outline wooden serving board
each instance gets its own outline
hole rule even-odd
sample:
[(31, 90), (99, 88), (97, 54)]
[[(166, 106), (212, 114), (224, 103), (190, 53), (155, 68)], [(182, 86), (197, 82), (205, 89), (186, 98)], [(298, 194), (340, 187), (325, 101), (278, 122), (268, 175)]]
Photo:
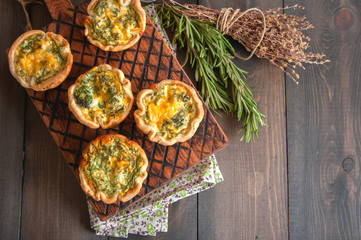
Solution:
[(127, 203), (118, 203), (109, 205), (90, 199), (91, 203), (101, 220), (105, 220), (116, 214), (120, 210), (145, 198), (152, 192), (181, 174), (205, 158), (218, 151), (227, 145), (228, 140), (211, 113), (205, 106), (205, 116), (193, 138), (185, 142), (176, 144), (172, 146), (165, 146), (149, 141), (146, 135), (137, 129), (133, 117), (135, 106), (128, 117), (119, 125), (110, 129), (90, 129), (78, 122), (68, 108), (67, 89), (76, 79), (79, 75), (99, 64), (107, 63), (122, 70), (127, 78), (131, 81), (133, 92), (136, 96), (139, 91), (165, 79), (173, 79), (182, 81), (193, 86), (191, 82), (149, 18), (148, 17), (146, 29), (140, 41), (131, 48), (117, 53), (103, 51), (89, 43), (84, 35), (84, 20), (87, 15), (86, 9), (89, 1), (75, 7), (68, 0), (44, 0), (52, 18), (52, 22), (44, 30), (61, 34), (69, 41), (74, 58), (74, 63), (70, 75), (58, 88), (43, 92), (36, 92), (28, 89), (27, 92), (56, 143), (76, 177), (78, 180), (78, 165), (82, 150), (89, 141), (100, 135), (111, 133), (120, 133), (140, 144), (145, 151), (149, 160), (148, 175), (139, 194)]

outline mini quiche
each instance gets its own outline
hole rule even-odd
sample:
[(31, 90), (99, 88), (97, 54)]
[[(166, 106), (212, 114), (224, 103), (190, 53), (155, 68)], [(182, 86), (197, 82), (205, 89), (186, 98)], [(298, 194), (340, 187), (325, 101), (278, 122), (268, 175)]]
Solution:
[(8, 57), (10, 70), (12, 74), (23, 87), (33, 89), (37, 91), (44, 91), (58, 86), (66, 79), (72, 67), (73, 59), (69, 44), (61, 35), (48, 32), (46, 33), (40, 30), (31, 30), (23, 34), (14, 42), (9, 51)]
[(144, 151), (138, 144), (119, 134), (110, 134), (98, 137), (90, 142), (88, 146), (83, 150), (82, 157), (79, 167), (79, 175), (82, 188), (87, 195), (92, 197), (97, 201), (101, 200), (105, 203), (110, 204), (120, 201), (124, 202), (128, 201), (138, 194), (147, 175), (148, 160)]
[(103, 64), (93, 68), (87, 72), (79, 76), (75, 83), (68, 89), (69, 108), (80, 122), (91, 128), (101, 128), (106, 129), (118, 124), (126, 118), (132, 107), (134, 100), (130, 81), (126, 78), (121, 70), (114, 68), (107, 64)]
[(140, 0), (92, 0), (88, 6), (87, 11), (89, 15), (85, 20), (85, 34), (90, 42), (101, 49), (107, 51), (121, 51), (134, 45), (139, 40), (145, 29), (146, 23), (146, 15), (144, 10), (141, 6)]
[(150, 89), (143, 90), (138, 94), (136, 102), (139, 109), (135, 111), (134, 116), (138, 128), (148, 136), (150, 140), (165, 145), (172, 145), (178, 142), (183, 142), (191, 138), (194, 134), (203, 118), (204, 114), (203, 105), (196, 92), (193, 88), (182, 82), (174, 80), (163, 80), (158, 84), (152, 85)]

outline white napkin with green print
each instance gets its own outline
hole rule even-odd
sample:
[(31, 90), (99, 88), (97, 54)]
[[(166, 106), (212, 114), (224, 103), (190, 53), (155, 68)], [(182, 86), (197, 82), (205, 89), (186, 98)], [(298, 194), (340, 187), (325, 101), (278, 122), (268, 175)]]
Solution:
[[(143, 235), (150, 235), (155, 236), (157, 232), (166, 232), (168, 229), (168, 207), (171, 203), (208, 189), (212, 187), (219, 182), (224, 181), (219, 168), (215, 156), (213, 156), (203, 160), (198, 164), (171, 182), (155, 191), (140, 202), (128, 207), (120, 212), (110, 219), (102, 221), (98, 218), (90, 202), (88, 200), (88, 207), (89, 211), (91, 228), (94, 229), (97, 235), (102, 235), (120, 237), (127, 237), (129, 233)], [(169, 39), (165, 32), (161, 27), (153, 4), (145, 7), (147, 13), (170, 47), (173, 52), (175, 52), (175, 46), (171, 46)]]
[(219, 169), (214, 154), (177, 178), (173, 181), (157, 190), (141, 201), (127, 208), (106, 221), (101, 221), (97, 216), (91, 204), (88, 202), (91, 226), (95, 231), (97, 235), (101, 235), (123, 237), (127, 237), (129, 233), (144, 235), (150, 235), (155, 236), (157, 232), (166, 232), (168, 229), (168, 205), (179, 200), (208, 189), (218, 183), (224, 180)]

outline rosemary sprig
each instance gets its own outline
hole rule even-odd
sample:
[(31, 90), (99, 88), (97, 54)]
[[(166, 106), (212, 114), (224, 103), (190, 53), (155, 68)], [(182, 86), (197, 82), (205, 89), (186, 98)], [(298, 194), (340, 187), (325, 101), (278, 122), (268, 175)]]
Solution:
[[(177, 42), (180, 48), (186, 48), (185, 64), (187, 61), (195, 70), (195, 80), (201, 83), (200, 94), (208, 106), (213, 110), (221, 109), (226, 113), (235, 112), (239, 121), (241, 121), (241, 126), (240, 133), (242, 133), (241, 140), (248, 142), (258, 136), (258, 125), (265, 126), (264, 115), (257, 109), (257, 104), (253, 99), (252, 93), (246, 82), (245, 72), (236, 66), (232, 61), (234, 49), (229, 42), (213, 24), (190, 18), (180, 13), (177, 7), (165, 3), (157, 6), (157, 13), (160, 18), (161, 24), (166, 28), (171, 28), (174, 32), (173, 43)], [(226, 91), (229, 87), (231, 90), (231, 94)]]

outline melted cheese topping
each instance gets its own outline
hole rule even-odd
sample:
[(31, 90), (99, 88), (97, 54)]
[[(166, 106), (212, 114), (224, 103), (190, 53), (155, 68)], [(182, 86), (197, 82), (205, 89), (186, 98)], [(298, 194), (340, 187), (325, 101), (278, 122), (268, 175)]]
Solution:
[(92, 121), (96, 121), (101, 124), (107, 124), (112, 120), (121, 118), (124, 112), (128, 109), (130, 102), (130, 98), (124, 90), (117, 73), (104, 67), (95, 67), (83, 76), (75, 89), (74, 94), (75, 100), (82, 110), (82, 112), (86, 118)]
[(88, 185), (97, 191), (101, 191), (105, 193), (109, 196), (112, 196), (117, 193), (124, 195), (135, 186), (135, 179), (139, 176), (140, 168), (144, 165), (144, 161), (141, 157), (139, 150), (134, 147), (115, 137), (111, 137), (111, 139), (103, 140), (90, 144), (83, 154), (86, 161), (84, 169), (87, 179)]
[(164, 90), (164, 95), (157, 103), (153, 102), (149, 102), (148, 107), (148, 113), (149, 119), (151, 123), (155, 123), (158, 129), (162, 128), (161, 127), (161, 124), (167, 119), (171, 119), (182, 107), (182, 105), (180, 101), (176, 98), (174, 98), (174, 96), (170, 91), (169, 87), (167, 86), (165, 92)]
[(31, 84), (39, 84), (49, 78), (55, 75), (59, 72), (64, 69), (66, 60), (62, 53), (62, 46), (54, 40), (41, 35), (34, 35), (25, 39), (19, 46), (16, 52), (16, 60), (15, 64), (17, 73), (27, 82)]
[(126, 2), (125, 5), (121, 5), (118, 0), (99, 0), (95, 6), (93, 12), (95, 13), (91, 16), (90, 25), (86, 24), (86, 29), (87, 27), (89, 33), (92, 38), (99, 41), (104, 45), (123, 45), (129, 42), (140, 32), (142, 28), (142, 24), (140, 16), (138, 12), (136, 12), (132, 5)]
[(171, 139), (185, 132), (188, 128), (191, 121), (196, 115), (194, 102), (186, 90), (180, 85), (173, 84), (171, 85), (164, 85), (153, 93), (144, 98), (144, 104), (146, 107), (146, 113), (144, 116), (144, 120), (146, 124), (152, 126), (157, 130), (158, 134), (166, 138)]

